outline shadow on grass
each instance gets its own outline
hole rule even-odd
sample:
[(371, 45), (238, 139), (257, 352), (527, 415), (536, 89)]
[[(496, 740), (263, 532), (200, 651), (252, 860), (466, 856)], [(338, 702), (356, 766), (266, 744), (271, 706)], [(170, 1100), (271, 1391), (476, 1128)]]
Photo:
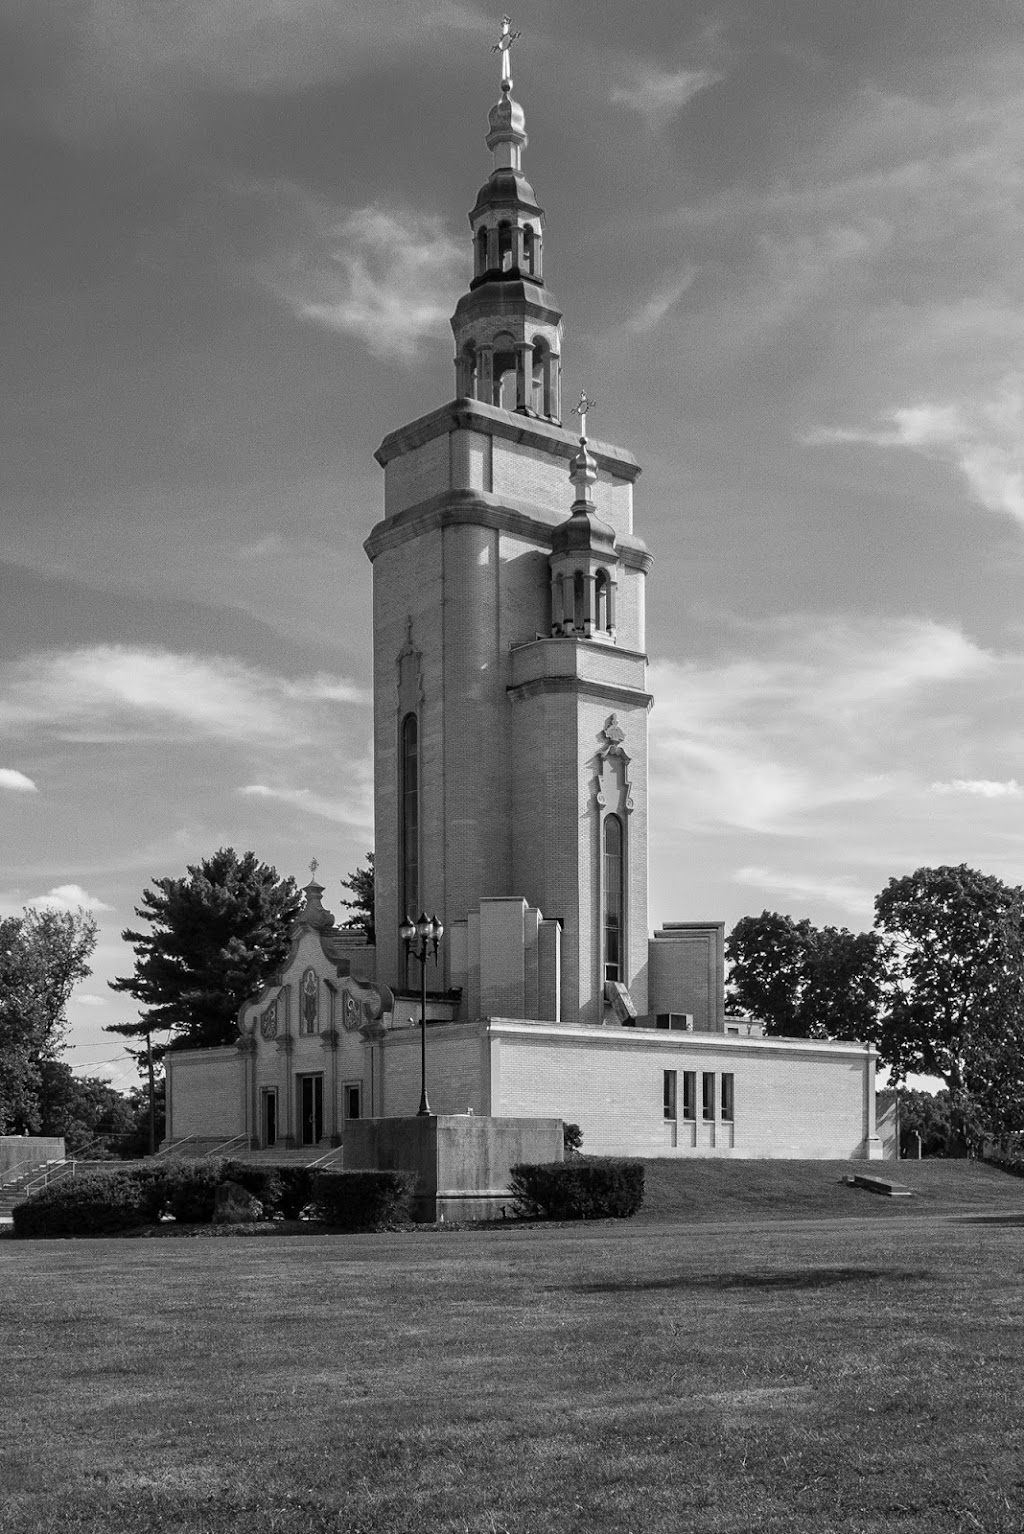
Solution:
[(918, 1281), (929, 1276), (926, 1270), (850, 1267), (832, 1267), (757, 1271), (744, 1273), (725, 1273), (698, 1275), (685, 1275), (639, 1281), (608, 1281), (568, 1287), (579, 1293), (611, 1293), (650, 1290), (787, 1290), (823, 1288), (853, 1283), (869, 1283), (881, 1280), (892, 1282)]

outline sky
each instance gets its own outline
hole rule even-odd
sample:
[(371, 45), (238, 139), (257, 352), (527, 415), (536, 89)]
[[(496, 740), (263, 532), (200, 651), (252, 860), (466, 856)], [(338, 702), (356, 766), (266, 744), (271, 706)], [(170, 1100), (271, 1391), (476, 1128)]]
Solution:
[[(777, 911), (862, 930), (885, 883), (923, 865), (966, 862), (1016, 884), (1024, 879), (1024, 619), (1019, 598), (1024, 557), (1024, 35), (1011, 0), (729, 0), (723, 3), (520, 0), (513, 71), (530, 138), (524, 166), (546, 212), (545, 275), (565, 314), (564, 391), (596, 397), (592, 434), (632, 450), (643, 464), (635, 526), (656, 557), (647, 592), (651, 684), (651, 924)], [(449, 315), (472, 270), (467, 213), (490, 169), (485, 118), (498, 93), (498, 13), (464, 0), (80, 0), (0, 0), (0, 323), (6, 363), (0, 378), (0, 915), (40, 901), (94, 911), (101, 927), (93, 974), (72, 1000), (70, 1063), (126, 1087), (137, 1077), (107, 1025), (136, 1015), (106, 982), (132, 970), (121, 936), (145, 887), (230, 844), (304, 880), (313, 856), (333, 909), (371, 842), (370, 569), (361, 544), (382, 513), (382, 474), (371, 456), (385, 434), (453, 396)]]

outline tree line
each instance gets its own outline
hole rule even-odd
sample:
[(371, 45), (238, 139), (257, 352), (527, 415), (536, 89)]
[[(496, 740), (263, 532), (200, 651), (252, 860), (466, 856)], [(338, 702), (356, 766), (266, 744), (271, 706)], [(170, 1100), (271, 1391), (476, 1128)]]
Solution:
[[(876, 899), (873, 930), (854, 932), (767, 910), (739, 920), (726, 941), (728, 1007), (756, 1015), (770, 1035), (873, 1043), (893, 1085), (901, 1086), (911, 1074), (941, 1078), (947, 1145), (963, 1148), (989, 1138), (1005, 1146), (1024, 1130), (1024, 891), (963, 865), (925, 869), (891, 880)], [(136, 953), (133, 973), (110, 982), (114, 990), (131, 996), (141, 1005), (138, 1019), (107, 1029), (135, 1041), (134, 1055), (234, 1043), (238, 1010), (279, 968), (287, 956), (302, 891), (252, 854), (223, 848), (177, 877), (156, 879), (135, 910), (149, 930), (126, 929), (122, 935)], [(64, 1132), (53, 1125), (71, 1116), (116, 1119), (120, 1096), (104, 1082), (79, 1082), (58, 1058), (66, 1032), (66, 1005), (75, 984), (86, 976), (97, 930), (88, 914), (29, 910), (0, 924), (0, 1131)], [(373, 941), (373, 853), (345, 881), (346, 927), (360, 929)]]

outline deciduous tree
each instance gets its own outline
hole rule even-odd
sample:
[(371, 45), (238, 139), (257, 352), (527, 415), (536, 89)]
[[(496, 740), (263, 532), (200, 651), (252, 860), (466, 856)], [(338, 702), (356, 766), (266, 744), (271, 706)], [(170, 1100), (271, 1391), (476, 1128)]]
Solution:
[(38, 1130), (40, 1123), (40, 1063), (54, 1058), (63, 1042), (67, 1027), (66, 1009), (75, 985), (90, 975), (89, 959), (96, 944), (96, 922), (87, 912), (26, 908), (21, 915), (0, 920), (0, 1133)]
[(124, 931), (122, 937), (136, 948), (135, 974), (111, 981), (112, 989), (129, 994), (144, 1007), (138, 1022), (110, 1026), (110, 1030), (133, 1038), (170, 1031), (170, 1048), (218, 1046), (235, 1041), (236, 1015), (242, 1002), (258, 991), (287, 955), (291, 927), (302, 901), (293, 878), (282, 878), (251, 851), (240, 855), (228, 847), (188, 869), (185, 877), (155, 879), (153, 889), (146, 889), (136, 913), (150, 924), (151, 932)]
[(767, 1033), (782, 1036), (871, 1040), (877, 1036), (887, 976), (888, 946), (876, 933), (854, 933), (833, 927), (815, 928), (806, 917), (798, 921), (787, 915), (765, 911), (758, 917), (742, 917), (727, 939), (726, 954), (729, 964), (729, 1004), (752, 1012), (765, 1023)]

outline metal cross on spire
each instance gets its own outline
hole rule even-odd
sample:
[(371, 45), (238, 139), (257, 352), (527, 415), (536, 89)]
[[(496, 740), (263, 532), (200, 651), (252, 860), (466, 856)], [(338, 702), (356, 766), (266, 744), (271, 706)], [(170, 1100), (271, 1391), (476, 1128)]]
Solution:
[(501, 87), (503, 92), (510, 93), (512, 88), (511, 63), (510, 55), (513, 44), (520, 37), (522, 33), (512, 31), (512, 18), (504, 14), (501, 25), (501, 34), (498, 41), (492, 45), (491, 51), (498, 51), (501, 55)]
[(581, 393), (578, 405), (572, 407), (572, 413), (577, 415), (580, 419), (581, 429), (581, 440), (586, 440), (587, 428), (587, 413), (596, 406), (596, 401), (589, 399), (584, 389)]

